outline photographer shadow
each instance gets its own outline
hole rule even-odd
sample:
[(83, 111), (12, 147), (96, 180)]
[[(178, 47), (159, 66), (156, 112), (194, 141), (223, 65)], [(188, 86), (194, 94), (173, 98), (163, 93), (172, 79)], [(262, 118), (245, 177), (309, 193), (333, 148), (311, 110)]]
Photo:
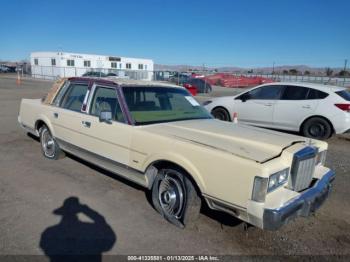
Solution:
[[(42, 233), (40, 243), (40, 248), (44, 251), (45, 255), (49, 257), (51, 262), (66, 261), (83, 261), (100, 262), (102, 257), (102, 253), (111, 249), (114, 245), (116, 241), (116, 235), (110, 225), (107, 224), (104, 217), (100, 214), (86, 205), (82, 205), (77, 197), (69, 197), (64, 201), (63, 206), (53, 211), (53, 214), (63, 216), (59, 224), (49, 227)], [(84, 215), (93, 222), (84, 222), (79, 219), (78, 214), (80, 213)]]

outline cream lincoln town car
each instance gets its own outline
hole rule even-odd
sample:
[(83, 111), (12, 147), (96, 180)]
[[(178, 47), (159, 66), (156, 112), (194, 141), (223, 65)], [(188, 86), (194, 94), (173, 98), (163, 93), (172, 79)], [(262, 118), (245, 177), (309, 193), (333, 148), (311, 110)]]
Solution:
[(202, 201), (206, 202), (211, 209), (223, 211), (261, 229), (276, 230), (297, 216), (307, 216), (314, 212), (327, 198), (335, 174), (328, 168), (324, 166), (328, 143), (301, 137), (213, 119), (207, 111), (182, 87), (158, 82), (144, 82), (116, 79), (68, 78), (56, 82), (46, 97), (42, 99), (22, 99), (18, 120), (21, 126), (29, 132), (40, 138), (43, 155), (50, 159), (59, 159), (67, 152), (141, 185), (151, 191), (154, 207), (165, 219), (178, 226), (182, 227), (194, 221), (199, 213)]

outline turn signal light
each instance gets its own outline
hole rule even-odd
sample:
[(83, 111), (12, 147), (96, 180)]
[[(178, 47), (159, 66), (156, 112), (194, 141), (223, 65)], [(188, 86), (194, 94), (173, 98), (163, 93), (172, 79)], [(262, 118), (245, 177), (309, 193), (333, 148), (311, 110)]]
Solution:
[(350, 104), (335, 104), (335, 106), (344, 111), (350, 112)]

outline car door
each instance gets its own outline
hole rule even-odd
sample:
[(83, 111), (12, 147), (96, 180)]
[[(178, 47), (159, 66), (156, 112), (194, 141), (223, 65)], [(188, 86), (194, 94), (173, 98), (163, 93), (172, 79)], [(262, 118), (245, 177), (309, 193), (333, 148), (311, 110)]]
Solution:
[(82, 109), (83, 103), (86, 98), (88, 94), (88, 82), (72, 82), (63, 88), (58, 95), (57, 103), (52, 112), (53, 115), (52, 120), (55, 136), (59, 143), (64, 143), (68, 145), (72, 145), (82, 147), (84, 144), (81, 134), (82, 131), (81, 120), (83, 114)]
[[(103, 86), (98, 84), (93, 86), (91, 94), (88, 103), (87, 114), (84, 114), (80, 120), (82, 138), (84, 138), (84, 143), (82, 146), (84, 149), (97, 155), (124, 165), (129, 165), (130, 153), (130, 146), (133, 130), (132, 126), (126, 123), (124, 114), (122, 111), (117, 94), (116, 87)], [(113, 120), (108, 123), (99, 121), (100, 112), (111, 112)]]
[(276, 102), (280, 97), (281, 92), (283, 87), (279, 85), (266, 85), (254, 89), (243, 94), (239, 96), (235, 99), (235, 104), (234, 109), (236, 113), (237, 111), (239, 121), (245, 123), (258, 126), (269, 127), (273, 127), (273, 116), (274, 106)]
[(275, 109), (273, 115), (273, 119), (275, 127), (281, 129), (299, 131), (300, 126), (304, 119), (313, 114), (319, 102), (319, 99), (315, 99), (313, 89), (297, 85), (286, 85), (284, 89), (280, 100), (276, 101), (275, 105)]

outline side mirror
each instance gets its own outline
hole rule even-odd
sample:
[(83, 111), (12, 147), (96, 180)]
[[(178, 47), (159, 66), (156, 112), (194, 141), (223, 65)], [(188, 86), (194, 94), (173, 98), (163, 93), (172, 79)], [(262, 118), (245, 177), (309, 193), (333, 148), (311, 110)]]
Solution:
[(245, 101), (249, 100), (250, 97), (249, 94), (248, 95), (247, 93), (242, 95), (238, 98), (243, 102), (247, 102)]
[(108, 111), (101, 111), (99, 116), (99, 120), (100, 122), (104, 122), (110, 124), (112, 123), (112, 112)]

